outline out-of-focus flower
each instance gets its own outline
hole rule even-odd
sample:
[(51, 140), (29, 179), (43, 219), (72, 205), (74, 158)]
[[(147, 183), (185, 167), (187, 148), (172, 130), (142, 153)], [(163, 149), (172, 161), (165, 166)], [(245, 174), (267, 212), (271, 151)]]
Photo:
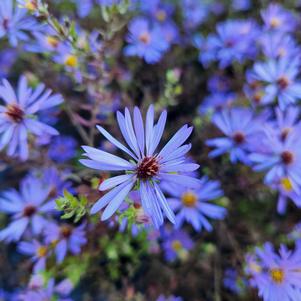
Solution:
[(287, 10), (282, 6), (280, 4), (272, 3), (264, 10), (261, 13), (262, 18), (265, 24), (265, 28), (268, 30), (276, 31), (289, 32), (294, 32), (296, 28), (297, 24), (297, 22), (296, 18), (291, 12)]
[(190, 144), (184, 144), (192, 132), (192, 128), (185, 125), (171, 138), (161, 151), (156, 151), (162, 137), (167, 117), (167, 112), (165, 111), (161, 114), (157, 124), (154, 124), (154, 107), (150, 106), (147, 112), (145, 126), (139, 109), (135, 107), (133, 124), (129, 110), (126, 107), (124, 116), (121, 112), (117, 112), (117, 119), (122, 134), (130, 149), (125, 146), (118, 141), (104, 129), (98, 125), (98, 130), (112, 143), (132, 158), (128, 161), (108, 153), (88, 146), (84, 146), (85, 154), (89, 159), (83, 159), (79, 161), (86, 166), (92, 168), (105, 171), (125, 171), (126, 174), (117, 176), (106, 180), (98, 187), (102, 191), (112, 189), (94, 204), (91, 210), (92, 215), (107, 206), (102, 216), (102, 220), (109, 219), (120, 206), (126, 197), (137, 183), (139, 186), (140, 196), (143, 209), (147, 215), (151, 217), (155, 226), (158, 227), (163, 224), (163, 217), (162, 210), (169, 220), (173, 223), (175, 222), (175, 217), (167, 201), (158, 184), (162, 181), (184, 185), (191, 188), (198, 188), (200, 184), (199, 180), (189, 176), (179, 174), (179, 172), (188, 172), (196, 170), (199, 166), (193, 163), (187, 163), (185, 155), (190, 149)]
[(163, 245), (162, 244), (164, 251), (166, 260), (169, 261), (173, 261), (177, 259), (177, 258), (184, 259), (187, 257), (189, 251), (193, 248), (194, 244), (193, 242), (187, 233), (181, 230), (175, 230), (170, 233), (168, 233), (164, 240)]
[(44, 231), (45, 236), (45, 240), (47, 244), (55, 244), (55, 251), (57, 262), (60, 263), (63, 261), (69, 250), (71, 254), (76, 255), (81, 252), (81, 247), (87, 243), (85, 228), (87, 225), (83, 224), (77, 227), (73, 227), (67, 224), (58, 225), (54, 223), (50, 223)]
[(25, 255), (30, 256), (31, 256), (31, 259), (34, 264), (34, 268), (33, 269), (34, 273), (40, 272), (45, 270), (47, 257), (50, 255), (50, 250), (48, 246), (41, 243), (35, 240), (31, 242), (23, 241), (18, 244), (18, 248), (19, 252)]
[(129, 33), (127, 37), (127, 41), (129, 44), (124, 48), (125, 55), (130, 56), (137, 56), (141, 58), (144, 58), (147, 63), (155, 63), (159, 61), (164, 53), (166, 52), (169, 46), (168, 42), (165, 38), (161, 29), (159, 26), (155, 26), (152, 28), (147, 20), (140, 17), (133, 20), (129, 25)]
[(223, 132), (226, 137), (210, 139), (205, 143), (209, 146), (217, 148), (209, 153), (209, 157), (216, 157), (229, 151), (231, 162), (235, 163), (240, 161), (246, 164), (250, 164), (250, 161), (248, 157), (248, 152), (252, 149), (254, 140), (261, 131), (261, 122), (257, 119), (256, 119), (252, 110), (245, 108), (235, 108), (228, 110), (224, 110), (215, 114), (212, 119), (213, 123)]
[(8, 76), (10, 72), (12, 67), (16, 61), (17, 59), (18, 54), (16, 50), (12, 49), (5, 49), (0, 52), (0, 78), (4, 78)]
[(27, 288), (25, 291), (19, 294), (18, 299), (20, 301), (35, 301), (48, 300), (69, 301), (73, 300), (68, 297), (73, 289), (73, 285), (69, 279), (62, 280), (61, 282), (56, 285), (54, 279), (52, 278), (47, 281), (44, 280), (41, 275), (34, 275), (31, 279)]
[(298, 100), (301, 98), (301, 82), (297, 80), (297, 76), (299, 72), (299, 59), (283, 58), (278, 60), (269, 60), (268, 62), (258, 63), (255, 64), (253, 70), (253, 78), (259, 82), (263, 82), (265, 86), (263, 98), (262, 102), (267, 103), (271, 103), (278, 100), (279, 106), (282, 110), (286, 109), (288, 105), (294, 104)]
[(28, 10), (18, 7), (20, 6), (15, 5), (13, 0), (1, 0), (0, 5), (0, 38), (7, 37), (11, 45), (15, 47), (18, 43), (18, 41), (28, 41), (29, 37), (28, 33), (40, 30), (40, 26), (35, 22), (35, 20), (30, 17), (26, 16)]
[(224, 287), (226, 288), (235, 294), (240, 295), (244, 290), (247, 285), (247, 280), (239, 276), (236, 270), (232, 269), (227, 269), (224, 276), (223, 283)]
[(256, 41), (258, 37), (258, 25), (252, 20), (229, 20), (225, 22), (217, 24), (217, 34), (210, 34), (203, 43), (197, 43), (198, 48), (200, 48), (200, 61), (206, 66), (213, 61), (219, 61), (219, 68), (224, 68), (235, 62), (241, 63), (247, 59), (255, 57), (257, 52)]
[(207, 177), (203, 177), (201, 180), (201, 187), (197, 190), (193, 190), (184, 188), (178, 186), (171, 189), (166, 188), (167, 191), (172, 197), (167, 199), (173, 210), (177, 212), (176, 217), (176, 227), (180, 228), (184, 222), (188, 222), (193, 226), (196, 231), (200, 231), (204, 227), (207, 231), (211, 231), (212, 227), (208, 221), (207, 217), (215, 219), (223, 219), (226, 213), (226, 209), (220, 206), (214, 204), (210, 204), (209, 201), (215, 200), (223, 195), (223, 192), (220, 188), (219, 182), (215, 181), (209, 181)]
[(29, 175), (20, 183), (20, 193), (13, 189), (3, 192), (0, 201), (0, 211), (12, 215), (11, 222), (7, 227), (0, 231), (0, 239), (8, 242), (13, 241), (18, 241), (22, 237), (26, 230), (30, 229), (32, 234), (36, 235), (40, 234), (47, 223), (44, 215), (53, 211), (55, 207), (54, 201), (46, 202), (49, 195), (49, 186), (45, 185), (42, 180)]
[(180, 297), (177, 297), (173, 296), (165, 297), (164, 295), (160, 295), (157, 300), (158, 301), (182, 301), (184, 300)]
[(275, 252), (273, 246), (267, 242), (262, 249), (257, 248), (253, 266), (257, 265), (257, 269), (249, 269), (252, 285), (258, 288), (260, 297), (262, 297), (264, 301), (286, 301), (299, 300), (301, 297), (301, 278), (300, 274), (301, 266), (300, 248), (297, 247), (294, 251), (290, 251), (283, 245), (280, 246), (279, 254)]
[(59, 105), (63, 100), (61, 96), (57, 94), (51, 95), (52, 91), (48, 89), (49, 90), (44, 91), (46, 85), (40, 84), (34, 91), (29, 87), (26, 79), (23, 75), (19, 81), (17, 95), (10, 84), (7, 80), (3, 80), (2, 84), (0, 87), (0, 97), (4, 100), (4, 105), (0, 105), (0, 151), (7, 146), (7, 154), (10, 156), (18, 156), (21, 160), (25, 160), (29, 157), (28, 142), (28, 134), (30, 133), (37, 136), (48, 135), (57, 135), (58, 133), (55, 129), (35, 119), (37, 112)]
[(48, 151), (48, 156), (54, 161), (59, 163), (63, 163), (73, 158), (76, 154), (77, 143), (75, 139), (73, 137), (69, 136), (59, 136), (54, 138), (53, 138)]

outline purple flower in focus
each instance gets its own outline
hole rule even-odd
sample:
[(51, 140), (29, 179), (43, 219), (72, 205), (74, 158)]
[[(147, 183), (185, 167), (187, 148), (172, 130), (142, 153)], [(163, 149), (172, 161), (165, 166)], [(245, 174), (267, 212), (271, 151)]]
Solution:
[(176, 227), (179, 228), (186, 222), (190, 223), (196, 231), (201, 231), (203, 227), (208, 231), (212, 231), (212, 227), (207, 218), (218, 219), (223, 219), (226, 214), (226, 209), (220, 206), (214, 204), (210, 204), (209, 202), (223, 196), (223, 192), (220, 188), (219, 182), (215, 181), (209, 181), (207, 177), (203, 177), (201, 180), (201, 187), (197, 190), (193, 190), (178, 186), (174, 187), (171, 189), (165, 188), (171, 197), (167, 199), (170, 205), (175, 212), (177, 212), (176, 217)]
[(297, 247), (294, 251), (290, 251), (283, 245), (280, 246), (279, 254), (275, 252), (273, 246), (267, 242), (262, 249), (257, 248), (256, 252), (255, 263), (257, 266), (256, 271), (252, 273), (251, 269), (251, 284), (259, 289), (259, 296), (263, 298), (264, 301), (290, 301), (301, 300), (301, 273), (300, 275), (301, 265), (300, 248)]
[(260, 63), (255, 63), (253, 70), (253, 78), (258, 81), (265, 83), (264, 94), (262, 102), (267, 103), (271, 103), (278, 99), (279, 106), (283, 110), (289, 105), (294, 103), (301, 98), (301, 82), (297, 80), (297, 76), (300, 68), (299, 59), (283, 58), (279, 60), (270, 60), (266, 62)]
[(44, 231), (45, 236), (45, 240), (47, 244), (55, 244), (55, 249), (56, 259), (58, 263), (62, 263), (69, 250), (72, 255), (78, 255), (81, 251), (81, 247), (87, 243), (85, 228), (87, 225), (83, 224), (77, 227), (73, 227), (67, 224), (58, 225), (54, 223), (50, 223)]
[(70, 136), (59, 136), (54, 138), (53, 138), (52, 142), (50, 145), (48, 152), (48, 156), (54, 161), (58, 163), (63, 163), (75, 157), (76, 153), (77, 144), (76, 140), (72, 137)]
[(187, 233), (181, 230), (175, 230), (170, 233), (167, 236), (164, 241), (162, 246), (164, 250), (166, 260), (169, 261), (173, 261), (177, 259), (178, 258), (185, 259), (188, 254), (188, 250), (189, 251), (193, 248), (194, 244), (193, 242)]
[(116, 156), (89, 146), (84, 146), (85, 154), (89, 159), (84, 159), (79, 161), (85, 166), (99, 170), (108, 171), (123, 171), (126, 173), (106, 180), (98, 187), (102, 191), (111, 190), (95, 203), (91, 210), (92, 215), (105, 207), (102, 217), (102, 221), (110, 218), (119, 207), (135, 185), (139, 185), (140, 196), (143, 209), (148, 216), (152, 217), (154, 225), (159, 228), (163, 223), (163, 217), (162, 210), (170, 221), (174, 224), (175, 220), (174, 214), (170, 208), (168, 203), (158, 184), (163, 181), (180, 185), (184, 184), (188, 187), (194, 188), (198, 188), (200, 184), (199, 180), (188, 176), (179, 174), (179, 172), (188, 172), (196, 170), (199, 166), (193, 163), (186, 163), (186, 153), (190, 150), (191, 144), (184, 144), (192, 132), (192, 128), (185, 125), (171, 138), (161, 151), (156, 150), (163, 134), (168, 112), (164, 111), (160, 116), (158, 122), (154, 125), (154, 107), (150, 106), (147, 112), (145, 126), (139, 109), (135, 106), (133, 123), (129, 111), (126, 107), (124, 116), (121, 112), (117, 112), (117, 119), (122, 134), (130, 149), (118, 141), (99, 125), (98, 130), (113, 144), (127, 154), (132, 159), (128, 161)]
[(8, 242), (21, 240), (20, 239), (26, 231), (30, 229), (32, 234), (36, 235), (40, 234), (47, 223), (45, 215), (53, 211), (55, 206), (54, 201), (46, 201), (50, 193), (49, 187), (42, 180), (29, 175), (20, 183), (20, 193), (13, 189), (3, 192), (0, 201), (0, 211), (11, 215), (11, 222), (7, 227), (0, 231), (0, 239)]
[(152, 28), (147, 20), (139, 17), (133, 20), (129, 25), (129, 33), (127, 37), (127, 41), (129, 44), (124, 48), (125, 55), (130, 56), (137, 56), (141, 58), (144, 58), (146, 62), (151, 64), (159, 61), (164, 53), (168, 50), (169, 45), (163, 34), (161, 29), (159, 26), (155, 26)]
[(49, 135), (57, 135), (58, 133), (55, 129), (35, 119), (37, 112), (59, 105), (63, 100), (61, 96), (57, 94), (51, 95), (52, 91), (49, 89), (44, 92), (45, 86), (42, 84), (38, 85), (36, 89), (32, 90), (28, 85), (26, 78), (22, 76), (19, 81), (17, 95), (10, 84), (7, 80), (3, 80), (2, 84), (0, 87), (0, 96), (5, 104), (0, 106), (0, 150), (7, 148), (7, 154), (10, 156), (18, 156), (21, 160), (25, 160), (29, 157), (28, 142), (28, 133), (32, 134), (36, 136)]
[(255, 118), (254, 113), (252, 110), (245, 108), (234, 108), (229, 110), (224, 110), (215, 114), (212, 119), (213, 123), (223, 132), (226, 137), (216, 138), (207, 140), (206, 144), (211, 147), (215, 147), (216, 149), (210, 152), (208, 157), (215, 157), (225, 153), (229, 152), (231, 162), (235, 163), (240, 161), (246, 164), (250, 164), (250, 161), (248, 157), (248, 153), (252, 148), (252, 146), (258, 135), (261, 130), (261, 122)]

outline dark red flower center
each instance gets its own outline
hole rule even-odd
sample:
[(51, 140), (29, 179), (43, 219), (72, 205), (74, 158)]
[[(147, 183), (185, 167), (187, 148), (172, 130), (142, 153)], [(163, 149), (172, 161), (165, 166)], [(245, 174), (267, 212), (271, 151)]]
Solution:
[(245, 141), (245, 137), (244, 133), (240, 132), (235, 132), (233, 136), (233, 139), (236, 144), (241, 144)]
[(286, 89), (289, 85), (290, 83), (289, 79), (285, 76), (281, 76), (277, 81), (277, 83), (280, 89), (282, 90)]
[(292, 163), (294, 159), (294, 156), (292, 152), (288, 151), (283, 151), (281, 154), (281, 158), (283, 163), (287, 165)]
[(24, 115), (24, 111), (16, 104), (11, 104), (7, 106), (7, 111), (5, 112), (8, 117), (14, 122), (16, 123), (20, 123), (23, 119)]
[(60, 228), (60, 233), (63, 238), (69, 238), (71, 236), (72, 232), (72, 227), (68, 225), (65, 225)]
[(153, 177), (157, 175), (159, 170), (159, 165), (158, 161), (156, 157), (145, 157), (142, 161), (138, 166), (136, 171), (137, 175), (138, 178), (141, 179), (145, 180)]
[(34, 205), (30, 205), (26, 206), (23, 210), (23, 216), (27, 217), (31, 217), (32, 215), (36, 213), (37, 209)]

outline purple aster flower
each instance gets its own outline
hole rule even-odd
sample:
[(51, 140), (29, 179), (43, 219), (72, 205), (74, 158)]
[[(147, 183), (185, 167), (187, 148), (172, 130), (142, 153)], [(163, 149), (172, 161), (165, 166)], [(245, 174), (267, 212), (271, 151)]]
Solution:
[(59, 163), (63, 163), (75, 157), (76, 153), (77, 143), (75, 139), (73, 137), (69, 136), (59, 136), (54, 138), (53, 138), (52, 142), (50, 145), (48, 152), (48, 156), (54, 161)]
[(249, 58), (254, 58), (258, 49), (254, 46), (258, 37), (258, 28), (256, 23), (252, 20), (230, 20), (218, 24), (216, 29), (218, 34), (210, 34), (205, 42), (201, 45), (200, 60), (206, 67), (211, 61), (215, 60), (219, 62), (219, 67), (223, 69), (235, 61), (241, 63)]
[(252, 1), (250, 0), (232, 0), (232, 6), (234, 10), (239, 11), (244, 11), (249, 10), (252, 6)]
[(73, 301), (68, 296), (73, 289), (73, 285), (69, 279), (65, 279), (56, 285), (54, 279), (49, 279), (46, 283), (41, 275), (34, 275), (31, 279), (27, 289), (22, 293), (20, 293), (18, 301), (36, 301), (47, 300), (68, 301)]
[(300, 48), (294, 38), (290, 35), (285, 33), (279, 32), (273, 32), (271, 33), (269, 32), (261, 36), (260, 42), (264, 54), (266, 58), (273, 59), (285, 58), (288, 59), (293, 59), (300, 56)]
[(226, 76), (218, 74), (214, 74), (214, 75), (210, 77), (207, 83), (207, 87), (208, 89), (211, 93), (228, 92), (230, 91), (230, 79)]
[(280, 4), (272, 3), (264, 10), (261, 13), (262, 18), (265, 24), (265, 28), (268, 30), (287, 32), (294, 32), (296, 28), (297, 24), (297, 22), (296, 18), (292, 13), (281, 6)]
[(258, 135), (261, 131), (261, 122), (256, 118), (255, 118), (253, 110), (245, 108), (235, 108), (228, 110), (224, 110), (215, 114), (212, 119), (213, 123), (221, 130), (226, 137), (216, 138), (207, 140), (206, 145), (217, 148), (209, 153), (209, 157), (215, 157), (225, 153), (229, 152), (231, 162), (235, 163), (240, 161), (246, 164), (250, 164), (250, 161), (248, 157), (248, 152), (253, 148), (253, 142), (257, 139)]
[(77, 255), (81, 252), (81, 248), (85, 245), (87, 241), (85, 229), (86, 225), (84, 224), (77, 227), (73, 227), (67, 224), (58, 225), (54, 223), (50, 223), (44, 231), (45, 236), (45, 240), (47, 244), (55, 244), (55, 251), (57, 262), (62, 263), (69, 250), (72, 255)]
[(186, 162), (185, 154), (190, 150), (191, 144), (184, 144), (192, 132), (192, 128), (185, 125), (178, 131), (160, 151), (156, 150), (159, 144), (164, 131), (167, 115), (166, 111), (162, 112), (157, 123), (154, 125), (154, 107), (150, 106), (147, 112), (145, 126), (139, 109), (135, 106), (133, 124), (129, 110), (126, 107), (124, 116), (121, 112), (117, 112), (117, 119), (122, 134), (130, 149), (125, 146), (108, 133), (106, 130), (99, 126), (97, 128), (110, 142), (130, 156), (132, 160), (128, 161), (103, 151), (88, 146), (84, 146), (85, 154), (89, 159), (80, 160), (81, 163), (88, 167), (105, 171), (123, 171), (126, 173), (106, 180), (98, 187), (102, 191), (111, 190), (95, 203), (91, 210), (92, 215), (105, 207), (106, 207), (102, 216), (102, 221), (110, 218), (119, 207), (135, 185), (139, 185), (140, 196), (143, 209), (147, 215), (152, 217), (154, 225), (158, 227), (163, 224), (163, 217), (162, 210), (170, 221), (174, 224), (175, 220), (174, 214), (170, 208), (158, 184), (162, 181), (183, 185), (184, 182), (187, 187), (198, 188), (200, 184), (199, 180), (188, 176), (179, 174), (179, 172), (188, 172), (196, 170), (199, 166), (196, 164)]
[(0, 5), (0, 38), (7, 37), (9, 41), (12, 46), (17, 46), (19, 40), (22, 41), (27, 41), (29, 38), (28, 32), (29, 33), (40, 29), (40, 26), (30, 17), (26, 16), (27, 10), (19, 7), (18, 5), (14, 5), (14, 0), (1, 0)]
[(256, 249), (256, 260), (259, 267), (255, 273), (250, 275), (253, 276), (252, 281), (253, 286), (257, 287), (259, 291), (259, 296), (263, 298), (264, 301), (288, 301), (299, 300), (301, 297), (301, 277), (300, 273), (301, 265), (300, 249), (297, 248), (293, 251), (288, 250), (283, 244), (280, 248), (279, 254), (275, 252), (273, 246), (267, 242), (262, 249)]
[(20, 193), (13, 189), (3, 192), (0, 201), (0, 211), (12, 215), (10, 224), (4, 229), (0, 231), (0, 239), (8, 242), (13, 241), (18, 241), (22, 237), (26, 230), (30, 229), (32, 234), (36, 235), (40, 234), (47, 223), (45, 216), (46, 214), (51, 212), (55, 205), (52, 201), (48, 202), (46, 201), (49, 195), (49, 186), (45, 185), (42, 180), (29, 175), (20, 183)]
[(279, 179), (286, 178), (289, 180), (292, 187), (295, 192), (300, 193), (301, 177), (301, 140), (299, 134), (293, 132), (284, 139), (279, 138), (279, 134), (275, 135), (275, 130), (266, 125), (264, 128), (264, 134), (261, 140), (262, 149), (250, 154), (249, 158), (254, 164), (254, 170), (259, 171), (267, 171), (265, 178), (266, 184), (271, 184)]
[(166, 260), (171, 262), (172, 261), (176, 260), (178, 258), (185, 259), (187, 256), (189, 251), (193, 248), (194, 244), (193, 242), (187, 233), (181, 230), (175, 230), (170, 233), (167, 236), (164, 240), (162, 247), (163, 247), (165, 255)]
[(283, 58), (279, 60), (269, 60), (268, 62), (260, 63), (255, 63), (253, 70), (253, 78), (258, 81), (265, 83), (264, 94), (262, 102), (267, 103), (271, 103), (278, 99), (279, 106), (283, 111), (289, 104), (293, 104), (301, 98), (301, 82), (296, 79), (299, 72), (299, 59)]
[(35, 240), (34, 240), (30, 242), (25, 241), (21, 242), (18, 244), (18, 248), (19, 252), (23, 254), (31, 257), (31, 261), (35, 264), (33, 269), (34, 273), (37, 273), (45, 270), (46, 265), (46, 261), (50, 254), (50, 251), (48, 246), (41, 243)]
[(139, 17), (134, 19), (129, 25), (129, 33), (127, 37), (127, 41), (129, 44), (124, 48), (125, 55), (130, 56), (137, 56), (141, 58), (144, 58), (146, 62), (151, 64), (159, 61), (164, 53), (168, 50), (169, 45), (167, 40), (166, 40), (160, 27), (159, 26), (155, 26), (152, 28), (147, 20)]
[(7, 146), (7, 154), (10, 156), (17, 156), (22, 160), (26, 160), (29, 154), (28, 145), (28, 134), (30, 133), (37, 136), (48, 135), (57, 135), (58, 133), (55, 129), (35, 119), (37, 112), (59, 105), (63, 100), (61, 96), (57, 94), (51, 95), (52, 91), (48, 89), (49, 90), (44, 91), (45, 87), (43, 84), (38, 85), (36, 89), (32, 90), (28, 85), (26, 78), (22, 76), (19, 81), (17, 95), (10, 84), (7, 80), (3, 80), (2, 84), (0, 87), (0, 97), (3, 99), (4, 105), (0, 105), (0, 151)]
[(247, 280), (239, 276), (236, 270), (232, 269), (227, 269), (224, 276), (223, 283), (224, 287), (226, 288), (235, 294), (239, 295), (243, 293), (244, 289), (247, 285)]
[(226, 214), (226, 209), (220, 206), (214, 204), (210, 204), (209, 202), (223, 196), (223, 192), (220, 188), (220, 185), (218, 181), (209, 181), (207, 177), (203, 177), (201, 180), (201, 187), (197, 190), (193, 190), (178, 186), (172, 187), (172, 189), (165, 187), (170, 196), (172, 197), (167, 199), (170, 205), (175, 212), (177, 212), (176, 217), (176, 227), (180, 228), (185, 221), (192, 225), (196, 231), (201, 231), (203, 226), (208, 231), (212, 231), (212, 227), (207, 218), (218, 219), (223, 219)]
[(156, 301), (182, 301), (184, 300), (180, 297), (177, 297), (173, 296), (165, 297), (164, 295), (160, 295)]

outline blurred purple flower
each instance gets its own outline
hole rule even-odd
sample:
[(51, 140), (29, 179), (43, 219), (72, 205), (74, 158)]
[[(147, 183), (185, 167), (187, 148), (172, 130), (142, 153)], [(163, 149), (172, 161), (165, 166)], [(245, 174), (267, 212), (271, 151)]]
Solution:
[(54, 137), (50, 145), (48, 152), (48, 156), (54, 161), (58, 163), (63, 163), (75, 157), (76, 154), (77, 142), (73, 137), (69, 136), (56, 136), (58, 137)]
[(107, 206), (102, 216), (102, 220), (109, 219), (120, 206), (126, 197), (136, 184), (138, 184), (143, 208), (147, 215), (152, 217), (154, 225), (159, 228), (163, 223), (163, 217), (162, 210), (171, 222), (175, 223), (175, 217), (167, 202), (165, 197), (157, 183), (163, 181), (183, 185), (184, 182), (187, 187), (198, 188), (200, 184), (199, 180), (185, 175), (178, 174), (178, 172), (187, 172), (195, 170), (200, 166), (193, 163), (186, 163), (185, 155), (190, 149), (190, 144), (182, 145), (192, 133), (192, 128), (185, 125), (171, 138), (161, 151), (156, 151), (162, 137), (167, 117), (167, 111), (161, 113), (158, 123), (154, 125), (154, 107), (150, 106), (147, 112), (145, 126), (139, 109), (135, 106), (134, 113), (134, 123), (132, 123), (130, 112), (126, 107), (124, 116), (121, 112), (117, 112), (117, 119), (122, 134), (130, 149), (119, 142), (104, 129), (99, 126), (97, 128), (108, 140), (131, 157), (131, 162), (116, 156), (89, 146), (83, 146), (86, 155), (89, 159), (83, 159), (79, 161), (84, 165), (91, 168), (106, 171), (125, 171), (126, 174), (117, 176), (106, 180), (98, 187), (102, 191), (112, 189), (95, 203), (91, 210), (92, 215)]

